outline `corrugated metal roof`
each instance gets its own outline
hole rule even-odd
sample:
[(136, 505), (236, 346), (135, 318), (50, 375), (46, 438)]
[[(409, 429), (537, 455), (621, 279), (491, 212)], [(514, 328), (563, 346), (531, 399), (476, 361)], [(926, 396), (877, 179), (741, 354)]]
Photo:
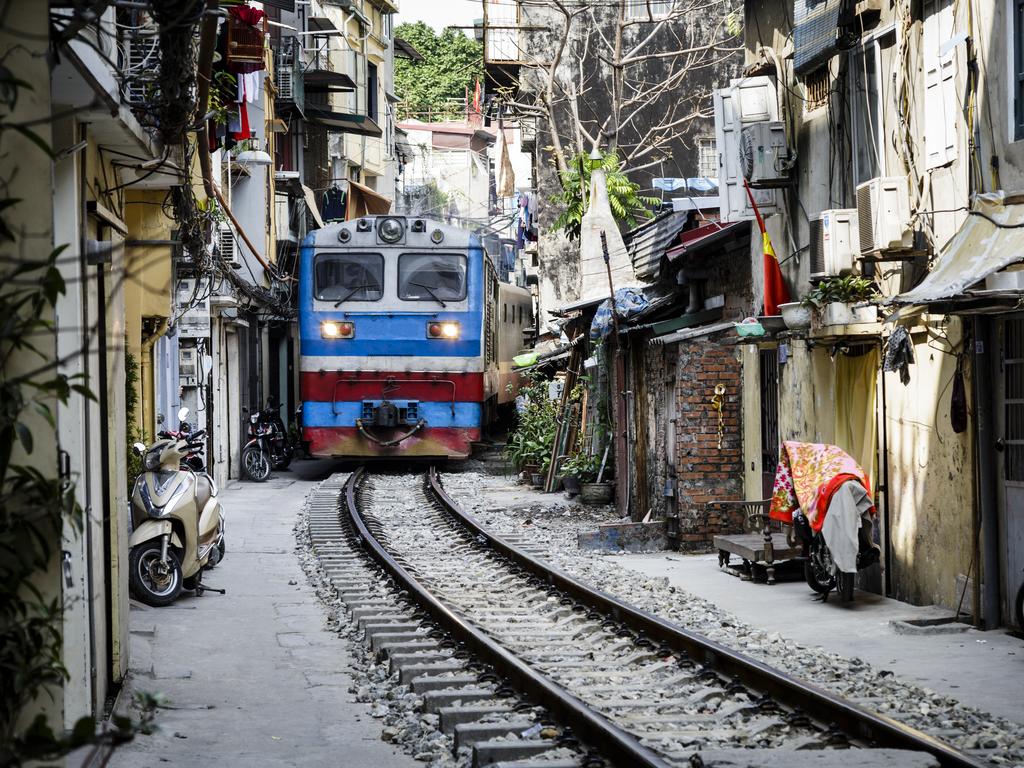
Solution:
[(658, 277), (661, 261), (667, 248), (673, 243), (689, 218), (689, 212), (681, 212), (669, 211), (658, 216), (627, 233), (625, 237), (627, 251), (630, 255), (636, 276), (643, 280), (653, 280)]

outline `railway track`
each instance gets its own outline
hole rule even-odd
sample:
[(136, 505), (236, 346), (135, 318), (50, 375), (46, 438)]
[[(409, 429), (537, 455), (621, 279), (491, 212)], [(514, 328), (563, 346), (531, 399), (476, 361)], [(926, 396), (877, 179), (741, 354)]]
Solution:
[[(456, 747), (473, 748), (475, 764), (543, 765), (549, 768), (607, 763), (623, 766), (920, 766), (979, 767), (986, 764), (912, 728), (862, 708), (587, 586), (482, 528), (450, 499), (433, 470), (419, 483), (406, 476), (352, 474), (344, 484), (333, 478), (322, 486), (311, 512), (310, 533), (326, 570), (375, 650), (388, 656), (393, 670), (423, 696), (425, 709), (438, 713), (441, 727), (454, 733)], [(350, 549), (356, 544), (388, 574), (387, 596), (373, 597), (364, 556)]]

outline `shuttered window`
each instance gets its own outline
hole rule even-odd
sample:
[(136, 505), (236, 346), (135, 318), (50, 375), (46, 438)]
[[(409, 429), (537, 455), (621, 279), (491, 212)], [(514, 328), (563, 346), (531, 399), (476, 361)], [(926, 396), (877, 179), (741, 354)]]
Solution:
[(923, 15), (923, 38), (922, 49), (925, 91), (924, 113), (927, 119), (924, 126), (926, 158), (926, 169), (937, 168), (952, 162), (957, 156), (957, 126), (960, 110), (956, 92), (957, 48), (955, 44), (950, 44), (954, 36), (954, 8), (952, 0), (924, 0), (922, 5)]

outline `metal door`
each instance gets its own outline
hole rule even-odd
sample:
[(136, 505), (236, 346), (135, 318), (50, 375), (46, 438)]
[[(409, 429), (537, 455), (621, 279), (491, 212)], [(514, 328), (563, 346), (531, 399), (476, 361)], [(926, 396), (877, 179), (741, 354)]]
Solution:
[(1024, 316), (1013, 316), (998, 323), (1001, 374), (996, 380), (999, 391), (995, 416), (1000, 478), (999, 501), (1000, 553), (1001, 559), (1002, 610), (1005, 623), (1014, 623), (1012, 602), (1024, 578)]
[(761, 448), (762, 498), (771, 497), (779, 455), (779, 375), (778, 352), (776, 348), (759, 350), (759, 362), (761, 393)]

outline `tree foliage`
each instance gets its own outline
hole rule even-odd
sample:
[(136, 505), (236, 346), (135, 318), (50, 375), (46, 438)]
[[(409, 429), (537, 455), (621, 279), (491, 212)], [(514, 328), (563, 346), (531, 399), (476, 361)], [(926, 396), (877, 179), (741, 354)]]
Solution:
[(403, 58), (395, 58), (395, 89), (400, 101), (398, 107), (399, 117), (431, 120), (461, 117), (464, 113), (464, 102), (468, 88), (471, 98), (477, 80), (483, 81), (483, 45), (459, 30), (449, 28), (438, 34), (424, 22), (400, 24), (394, 34), (411, 44), (423, 57), (423, 61), (413, 61)]
[[(580, 152), (569, 162), (567, 170), (560, 172), (561, 191), (551, 197), (551, 202), (561, 207), (562, 211), (552, 226), (552, 230), (562, 230), (571, 241), (579, 241), (582, 218), (589, 202), (589, 191), (591, 175), (591, 162), (586, 154)], [(616, 151), (603, 154), (599, 165), (605, 172), (610, 208), (617, 222), (628, 228), (636, 227), (640, 219), (649, 218), (653, 215), (651, 207), (660, 204), (658, 198), (638, 195), (639, 185), (629, 179), (623, 170), (621, 161)]]

